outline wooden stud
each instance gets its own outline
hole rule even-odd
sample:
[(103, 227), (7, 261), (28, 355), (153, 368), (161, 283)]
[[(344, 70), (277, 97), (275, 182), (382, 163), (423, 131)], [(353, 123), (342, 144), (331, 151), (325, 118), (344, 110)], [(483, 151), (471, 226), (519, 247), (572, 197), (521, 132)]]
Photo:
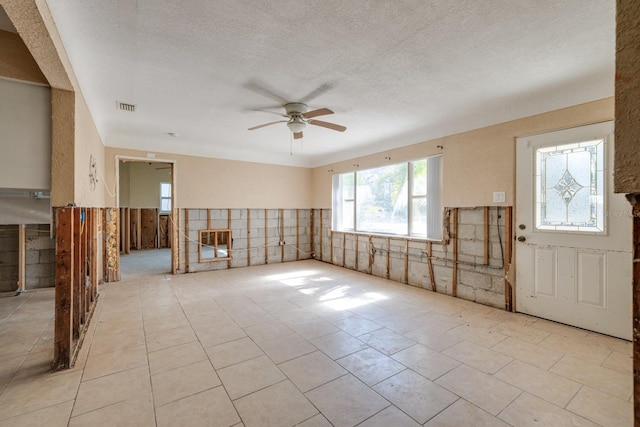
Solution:
[(251, 267), (251, 213), (251, 209), (247, 208), (247, 265)]
[(632, 287), (632, 331), (633, 377), (634, 426), (640, 426), (640, 260), (640, 193), (626, 194), (626, 196), (632, 207), (632, 244), (633, 248)]
[(390, 255), (391, 245), (390, 247), (391, 242), (390, 238), (387, 238), (387, 247), (386, 266), (386, 278), (389, 279), (390, 279)]
[(91, 293), (91, 302), (96, 301), (97, 297), (98, 277), (98, 227), (99, 209), (97, 208), (90, 209), (91, 227), (90, 259), (91, 269), (90, 273)]
[(408, 285), (409, 265), (409, 239), (406, 239), (405, 242), (404, 266), (404, 283)]
[(333, 232), (332, 231), (329, 235), (330, 241), (330, 258), (329, 262), (332, 264), (334, 264), (334, 256), (333, 252), (334, 252)]
[(300, 249), (299, 222), (299, 209), (296, 209), (296, 261), (299, 260)]
[[(508, 271), (511, 266), (511, 262), (513, 247), (512, 209), (511, 206), (505, 208), (504, 230), (505, 242), (505, 259), (503, 263), (505, 267), (505, 272)], [(513, 312), (515, 311), (514, 300), (514, 290), (511, 284), (505, 279), (505, 310)]]
[(268, 264), (269, 257), (268, 256), (269, 249), (268, 242), (268, 211), (265, 207), (264, 212), (265, 219), (264, 224), (265, 244), (265, 264)]
[(190, 247), (189, 232), (189, 209), (185, 209), (185, 270), (188, 274), (189, 272), (190, 262), (189, 257), (190, 259), (190, 250), (189, 245)]
[(207, 209), (207, 229), (211, 229), (211, 209)]
[(72, 317), (73, 323), (73, 339), (78, 339), (79, 337), (81, 316), (82, 311), (81, 294), (82, 260), (81, 239), (82, 226), (81, 219), (81, 208), (72, 208), (73, 212), (72, 218), (73, 224), (73, 255), (74, 263), (73, 300), (73, 308), (74, 316)]
[(358, 271), (359, 271), (359, 235), (356, 233), (354, 233), (355, 241), (355, 270)]
[(342, 233), (342, 266), (345, 267), (346, 267), (346, 233)]
[(19, 224), (18, 227), (18, 288), (17, 293), (20, 294), (26, 291), (26, 286), (26, 224)]
[(484, 210), (484, 265), (489, 265), (490, 245), (490, 241), (489, 236), (490, 232), (489, 223), (490, 225), (489, 218), (489, 207), (485, 205)]
[(228, 208), (227, 217), (228, 215), (228, 220), (227, 229), (230, 230), (228, 245), (228, 255), (229, 259), (227, 262), (227, 267), (230, 268), (232, 267), (232, 252), (233, 250), (231, 226), (232, 221), (231, 216), (231, 210), (232, 209)]
[(87, 208), (82, 208), (81, 211), (81, 257), (80, 255), (81, 265), (80, 272), (81, 270), (80, 283), (81, 307), (81, 324), (85, 326), (88, 320), (86, 316), (88, 314), (90, 306), (90, 302), (88, 298), (89, 293), (88, 293), (86, 285), (86, 278), (88, 273), (87, 269), (88, 251), (88, 225)]
[(312, 255), (313, 258), (315, 258), (315, 213), (314, 215), (315, 209), (310, 209), (310, 243)]
[(71, 362), (73, 335), (73, 292), (74, 274), (73, 239), (74, 230), (73, 223), (73, 208), (55, 208), (55, 225), (56, 229), (55, 258), (55, 306), (54, 357), (53, 366), (54, 370), (71, 367)]
[(320, 250), (319, 252), (321, 261), (324, 261), (323, 256), (323, 236), (324, 232), (323, 227), (323, 217), (322, 213), (323, 211), (322, 207), (319, 211), (320, 222), (319, 225), (319, 238)]
[(281, 248), (281, 262), (284, 262), (285, 254), (285, 247), (283, 243), (285, 241), (284, 216), (284, 209), (280, 208), (280, 218), (279, 225), (280, 229), (279, 238), (279, 244)]
[(368, 241), (368, 252), (369, 256), (368, 269), (368, 274), (371, 275), (374, 262), (374, 247), (371, 234), (370, 236), (369, 234)]
[(456, 297), (457, 295), (458, 268), (457, 264), (458, 256), (458, 208), (454, 208), (452, 213), (453, 231), (452, 235), (453, 245), (453, 255), (452, 292), (452, 296)]
[(434, 271), (431, 256), (432, 258), (432, 243), (430, 240), (427, 244), (428, 262), (428, 266), (430, 281), (432, 289), (433, 292), (437, 292), (436, 284), (435, 282)]
[(138, 250), (142, 250), (142, 209), (137, 208), (139, 209), (136, 209), (136, 234), (137, 232), (136, 249)]

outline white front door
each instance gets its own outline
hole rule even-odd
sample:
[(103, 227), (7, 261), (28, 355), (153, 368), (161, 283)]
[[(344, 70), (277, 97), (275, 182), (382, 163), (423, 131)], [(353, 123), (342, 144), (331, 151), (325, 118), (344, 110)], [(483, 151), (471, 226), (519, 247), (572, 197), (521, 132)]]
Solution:
[(592, 125), (516, 139), (516, 190), (515, 227), (516, 307), (517, 311), (626, 339), (631, 339), (632, 283), (632, 232), (631, 207), (622, 194), (613, 194), (613, 122)]

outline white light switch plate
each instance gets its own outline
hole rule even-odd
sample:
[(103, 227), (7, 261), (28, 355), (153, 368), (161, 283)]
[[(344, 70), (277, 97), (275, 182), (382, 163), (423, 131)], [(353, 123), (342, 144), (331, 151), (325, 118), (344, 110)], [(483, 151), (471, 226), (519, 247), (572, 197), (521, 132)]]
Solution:
[(493, 192), (493, 202), (496, 203), (501, 203), (505, 202), (506, 198), (505, 192)]

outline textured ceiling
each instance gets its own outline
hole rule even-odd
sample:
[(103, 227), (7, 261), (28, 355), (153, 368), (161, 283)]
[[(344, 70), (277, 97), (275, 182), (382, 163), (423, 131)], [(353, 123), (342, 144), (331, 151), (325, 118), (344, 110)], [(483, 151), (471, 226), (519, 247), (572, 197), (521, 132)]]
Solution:
[[(408, 0), (398, 1), (200, 0), (170, 1), (144, 0), (47, 0), (60, 34), (99, 131), (107, 145), (179, 153), (304, 166), (317, 166), (602, 98), (613, 95), (615, 47), (615, 0)], [(278, 97), (290, 101), (308, 100), (309, 109), (328, 107), (336, 113), (320, 119), (348, 126), (344, 133), (308, 125), (302, 140), (293, 140), (284, 122), (249, 132), (246, 128), (279, 119), (272, 113), (252, 110), (278, 105)], [(135, 114), (116, 110), (116, 100), (137, 105)]]

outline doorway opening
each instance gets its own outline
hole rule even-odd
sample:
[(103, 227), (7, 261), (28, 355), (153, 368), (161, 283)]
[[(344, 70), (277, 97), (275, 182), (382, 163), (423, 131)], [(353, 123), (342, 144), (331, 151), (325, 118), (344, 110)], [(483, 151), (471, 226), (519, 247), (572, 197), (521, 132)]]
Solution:
[(117, 164), (118, 193), (117, 197), (119, 218), (120, 264), (122, 278), (127, 279), (137, 275), (171, 273), (174, 269), (172, 264), (174, 235), (173, 212), (175, 205), (175, 162), (158, 159), (147, 159), (118, 157)]

